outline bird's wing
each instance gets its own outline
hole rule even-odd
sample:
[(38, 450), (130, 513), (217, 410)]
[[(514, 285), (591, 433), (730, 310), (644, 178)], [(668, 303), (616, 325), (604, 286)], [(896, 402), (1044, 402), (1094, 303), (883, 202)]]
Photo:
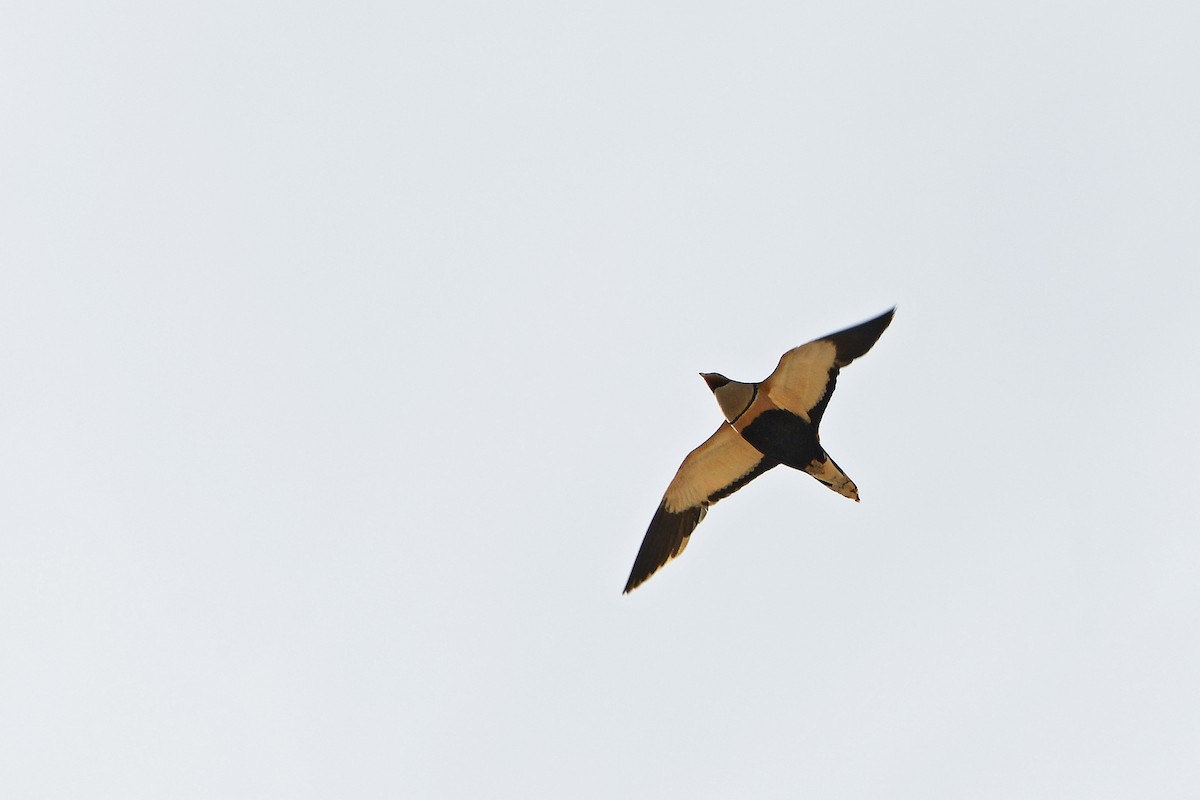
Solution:
[(870, 350), (890, 323), (894, 312), (894, 308), (876, 318), (789, 350), (782, 356), (776, 369), (762, 384), (764, 392), (776, 406), (800, 415), (816, 427), (835, 388), (839, 370)]
[(667, 562), (682, 553), (692, 532), (703, 518), (708, 506), (736, 491), (757, 476), (777, 465), (776, 461), (768, 459), (748, 443), (727, 423), (723, 422), (714, 434), (686, 457), (669, 485), (645, 535), (624, 591), (628, 593), (646, 580)]

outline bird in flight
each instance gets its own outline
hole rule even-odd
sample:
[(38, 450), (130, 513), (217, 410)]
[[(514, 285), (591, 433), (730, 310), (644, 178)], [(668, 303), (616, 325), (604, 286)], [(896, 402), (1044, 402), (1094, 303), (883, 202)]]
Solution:
[(771, 375), (760, 383), (741, 383), (716, 373), (701, 373), (726, 417), (716, 432), (684, 459), (650, 522), (623, 593), (632, 591), (685, 549), (690, 536), (711, 505), (738, 490), (758, 476), (781, 464), (806, 472), (840, 495), (859, 501), (857, 487), (821, 447), (818, 429), (841, 369), (870, 350), (893, 319), (894, 308), (875, 318), (787, 351)]

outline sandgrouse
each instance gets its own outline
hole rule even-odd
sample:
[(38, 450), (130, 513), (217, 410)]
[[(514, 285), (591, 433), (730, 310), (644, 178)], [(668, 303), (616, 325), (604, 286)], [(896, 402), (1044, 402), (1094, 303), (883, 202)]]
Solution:
[(805, 472), (838, 493), (858, 501), (857, 487), (821, 447), (818, 429), (841, 369), (870, 350), (893, 319), (894, 308), (875, 318), (785, 352), (772, 374), (760, 383), (740, 383), (715, 373), (701, 373), (726, 417), (715, 433), (684, 459), (653, 517), (637, 555), (624, 592), (631, 592), (670, 560), (682, 553), (691, 535), (711, 505), (741, 488), (758, 476), (780, 464)]

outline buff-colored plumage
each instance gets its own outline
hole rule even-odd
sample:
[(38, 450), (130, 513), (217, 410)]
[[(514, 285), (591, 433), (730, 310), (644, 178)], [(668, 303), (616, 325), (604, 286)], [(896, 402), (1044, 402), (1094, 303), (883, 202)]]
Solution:
[(756, 384), (734, 382), (717, 373), (703, 374), (726, 418), (714, 434), (686, 457), (668, 487), (646, 533), (625, 588), (626, 593), (639, 585), (685, 549), (692, 533), (711, 505), (780, 463), (805, 472), (839, 494), (858, 501), (858, 489), (820, 445), (818, 429), (841, 368), (867, 352), (891, 322), (894, 309), (874, 319), (786, 351), (768, 379)]

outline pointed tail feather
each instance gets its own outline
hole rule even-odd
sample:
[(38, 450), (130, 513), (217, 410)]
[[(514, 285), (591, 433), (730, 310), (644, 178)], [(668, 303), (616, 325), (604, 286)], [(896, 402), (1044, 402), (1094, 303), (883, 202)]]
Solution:
[(815, 459), (803, 470), (834, 491), (857, 502), (859, 498), (857, 487), (854, 483), (828, 455), (824, 453), (823, 458)]

